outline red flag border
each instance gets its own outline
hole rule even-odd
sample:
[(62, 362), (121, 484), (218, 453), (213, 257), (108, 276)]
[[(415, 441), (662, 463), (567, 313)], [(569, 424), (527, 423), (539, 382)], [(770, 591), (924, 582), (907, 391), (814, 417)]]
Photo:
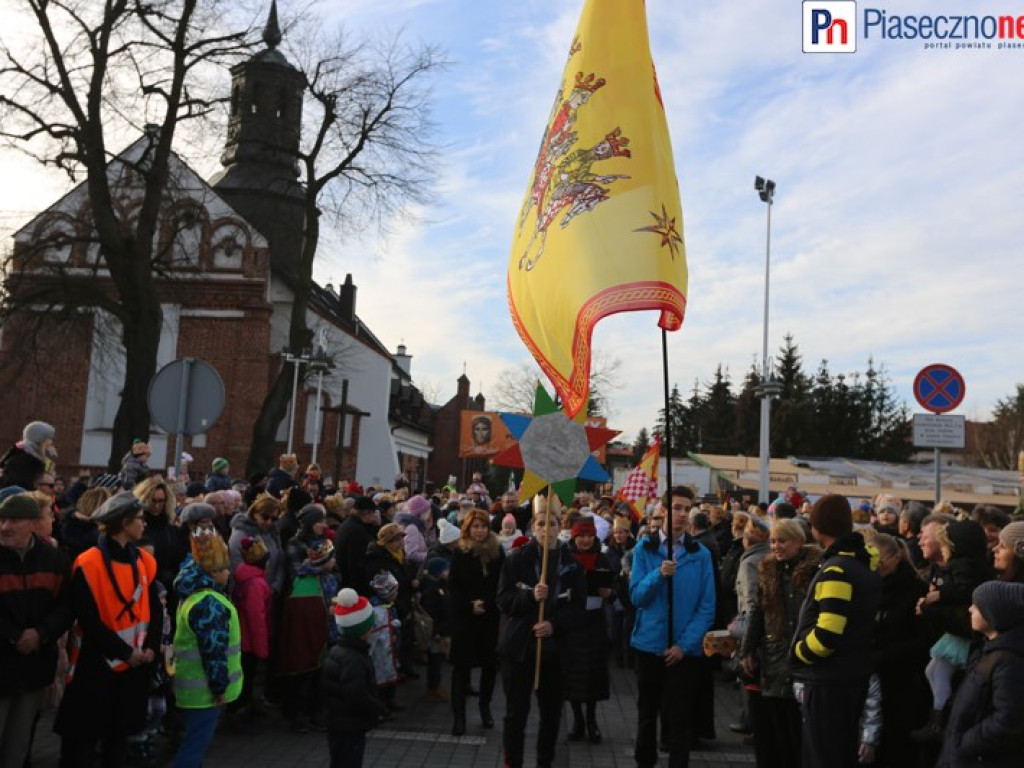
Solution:
[(572, 345), (573, 368), (569, 380), (562, 376), (544, 355), (526, 330), (515, 306), (510, 280), (507, 280), (507, 292), (511, 318), (518, 334), (561, 398), (563, 407), (570, 419), (575, 417), (586, 403), (591, 359), (591, 345), (593, 329), (600, 320), (611, 315), (627, 311), (655, 310), (670, 311), (678, 317), (680, 326), (685, 315), (686, 298), (675, 285), (661, 281), (643, 281), (612, 286), (594, 295), (583, 304), (577, 314)]

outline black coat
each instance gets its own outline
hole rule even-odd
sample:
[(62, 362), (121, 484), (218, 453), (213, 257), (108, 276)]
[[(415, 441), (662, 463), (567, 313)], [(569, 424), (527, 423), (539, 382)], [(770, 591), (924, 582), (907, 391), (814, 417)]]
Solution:
[(368, 591), (370, 582), (381, 571), (387, 571), (394, 575), (398, 583), (398, 593), (394, 603), (399, 619), (404, 622), (411, 613), (413, 589), (411, 571), (384, 547), (374, 542), (368, 546), (366, 552), (364, 578)]
[[(585, 571), (587, 587), (587, 602), (583, 625), (570, 633), (568, 642), (572, 652), (564, 654), (565, 661), (562, 665), (564, 693), (567, 700), (582, 703), (594, 701), (607, 700), (610, 696), (608, 631), (603, 601), (598, 594), (599, 581), (611, 576), (611, 564), (606, 554), (598, 552), (593, 570)], [(578, 552), (574, 542), (570, 542), (570, 552)]]
[(362, 639), (343, 636), (339, 642), (331, 648), (324, 663), (321, 679), (321, 690), (326, 705), (328, 731), (334, 735), (359, 735), (371, 730), (388, 711), (378, 694), (373, 665), (368, 652), (370, 647)]
[(894, 572), (882, 580), (881, 604), (876, 615), (871, 657), (872, 669), (879, 677), (882, 693), (882, 711), (883, 721), (881, 751), (882, 756), (903, 755), (909, 747), (909, 732), (922, 725), (930, 706), (930, 693), (925, 682), (924, 669), (928, 662), (930, 642), (921, 621), (916, 615), (916, 602), (926, 593), (927, 585), (908, 561), (901, 561)]
[[(111, 671), (105, 658), (119, 658), (126, 661), (131, 652), (124, 641), (101, 620), (97, 605), (83, 572), (77, 569), (71, 579), (72, 612), (83, 633), (81, 649), (73, 680), (67, 686), (54, 723), (54, 731), (60, 735), (76, 738), (94, 738), (106, 734), (125, 736), (143, 729), (146, 722), (146, 702), (151, 692), (154, 665), (146, 664), (120, 672)], [(152, 650), (157, 659), (161, 659), (160, 648), (162, 640), (163, 610), (156, 581), (149, 584), (150, 623), (143, 649)], [(135, 547), (122, 548), (116, 541), (106, 539), (111, 559), (116, 562), (129, 562), (138, 555)]]
[[(491, 555), (485, 565), (477, 550), (462, 539), (452, 554), (449, 582), (452, 596), (452, 638), (450, 658), (453, 664), (460, 667), (493, 667), (496, 663), (496, 651), (499, 628), (499, 614), (497, 599), (499, 578), (505, 559), (504, 552), (493, 532), (484, 551)], [(474, 600), (483, 600), (485, 609), (482, 615), (473, 614), (472, 605)]]
[[(64, 553), (36, 538), (22, 560), (14, 550), (0, 546), (0, 697), (4, 698), (43, 688), (53, 682), (58, 656), (57, 641), (71, 625), (70, 572), (68, 561)], [(14, 647), (25, 629), (36, 629), (40, 636), (40, 646), (34, 653), (21, 654)]]
[[(516, 663), (533, 662), (537, 645), (533, 629), (539, 618), (539, 606), (533, 595), (533, 588), (541, 581), (542, 551), (535, 541), (509, 553), (505, 560), (499, 579), (497, 602), (501, 615), (498, 644), (498, 655), (508, 661)], [(586, 579), (582, 568), (565, 546), (561, 545), (549, 554), (548, 575), (546, 582), (549, 588), (544, 618), (553, 625), (553, 635), (543, 641), (542, 654), (549, 660), (557, 658), (562, 662), (566, 654), (571, 653), (571, 647), (568, 641), (573, 631), (582, 627), (586, 620)]]
[(167, 519), (165, 515), (152, 516), (147, 514), (145, 518), (145, 536), (152, 542), (154, 557), (157, 563), (157, 579), (170, 591), (183, 561), (191, 548), (187, 529), (173, 525)]
[(46, 469), (43, 461), (13, 444), (0, 460), (0, 466), (3, 470), (3, 475), (0, 479), (0, 487), (19, 486), (30, 491), (34, 486), (34, 479)]
[(370, 597), (371, 593), (366, 575), (366, 555), (368, 547), (375, 541), (377, 526), (363, 523), (356, 514), (346, 519), (338, 529), (334, 540), (336, 565), (341, 577), (341, 584), (354, 589), (361, 595)]
[(1020, 768), (1024, 746), (1024, 677), (1024, 624), (987, 642), (970, 667), (954, 699), (937, 768), (959, 768), (969, 766), (984, 766), (988, 768)]
[(452, 629), (452, 603), (450, 589), (448, 583), (434, 578), (425, 573), (420, 579), (420, 603), (423, 609), (431, 618), (433, 625), (433, 636), (438, 637), (450, 637)]
[(67, 555), (68, 559), (72, 562), (82, 553), (96, 545), (99, 537), (99, 530), (96, 524), (88, 520), (83, 520), (72, 512), (64, 518), (61, 524), (61, 534), (60, 538), (62, 551)]

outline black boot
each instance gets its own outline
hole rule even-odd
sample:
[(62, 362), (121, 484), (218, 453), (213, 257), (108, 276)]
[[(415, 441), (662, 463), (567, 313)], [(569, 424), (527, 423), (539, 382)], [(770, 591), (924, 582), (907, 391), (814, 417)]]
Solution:
[(573, 726), (569, 731), (567, 737), (568, 741), (579, 741), (583, 740), (586, 734), (584, 719), (582, 709), (581, 703), (572, 702), (571, 705), (573, 713)]
[(494, 727), (494, 721), (490, 709), (490, 705), (495, 685), (496, 675), (496, 669), (493, 667), (484, 667), (481, 671), (480, 685), (479, 708), (480, 715), (483, 728), (489, 729)]
[(588, 702), (586, 711), (587, 715), (587, 733), (589, 742), (595, 744), (601, 743), (602, 735), (596, 721), (596, 702)]
[(453, 718), (452, 735), (461, 736), (466, 732), (466, 690), (468, 686), (469, 668), (454, 667), (452, 672), (451, 699)]
[(945, 722), (945, 710), (936, 710), (932, 709), (930, 713), (928, 722), (922, 727), (911, 732), (910, 735), (913, 740), (920, 743), (938, 743), (942, 739)]

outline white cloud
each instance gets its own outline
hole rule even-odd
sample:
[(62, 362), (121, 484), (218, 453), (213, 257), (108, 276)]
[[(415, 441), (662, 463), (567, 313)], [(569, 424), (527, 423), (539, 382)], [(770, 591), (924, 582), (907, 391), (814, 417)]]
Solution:
[[(886, 365), (902, 397), (910, 401), (910, 383), (920, 366), (941, 360), (960, 368), (967, 378), (966, 414), (983, 415), (1024, 376), (1015, 353), (1022, 313), (1016, 276), (1023, 239), (1020, 126), (1024, 123), (1024, 103), (1015, 95), (1024, 76), (1024, 53), (925, 51), (918, 43), (869, 41), (851, 56), (815, 56), (800, 53), (800, 4), (787, 7), (765, 0), (736, 3), (648, 0), (652, 45), (666, 106), (683, 196), (691, 292), (686, 324), (670, 341), (671, 378), (687, 393), (696, 379), (707, 380), (721, 361), (737, 385), (761, 349), (765, 210), (752, 188), (754, 174), (769, 175), (779, 183), (773, 215), (770, 353), (775, 354), (786, 331), (794, 334), (810, 373), (827, 357), (834, 372), (865, 368), (869, 355)], [(352, 272), (359, 289), (359, 313), (390, 348), (404, 339), (414, 357), (414, 376), (437, 384), (441, 399), (448, 399), (465, 360), (475, 387), (491, 385), (501, 370), (528, 357), (509, 320), (504, 290), (512, 228), (583, 0), (555, 4), (536, 0), (504, 5), (456, 0), (361, 0), (322, 4), (326, 22), (343, 21), (352, 31), (403, 27), (416, 39), (439, 43), (455, 62), (437, 85), (437, 118), (447, 150), (434, 204), (385, 243), (333, 243), (317, 268), (321, 280)], [(623, 361), (623, 388), (614, 398), (618, 426), (630, 434), (653, 423), (662, 398), (660, 340), (653, 313), (602, 320), (594, 345)], [(0, 211), (29, 210), (44, 206), (53, 181), (21, 165), (19, 190), (0, 190)], [(954, 2), (901, 2), (902, 13), (963, 11)], [(1007, 12), (1007, 5), (985, 0), (972, 4), (973, 13)], [(6, 150), (0, 157), (5, 171), (17, 160)]]

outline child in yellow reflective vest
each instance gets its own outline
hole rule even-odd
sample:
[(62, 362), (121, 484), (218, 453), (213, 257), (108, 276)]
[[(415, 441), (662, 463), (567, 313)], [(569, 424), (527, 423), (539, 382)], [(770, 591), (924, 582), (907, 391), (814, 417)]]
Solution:
[(176, 669), (174, 687), (178, 707), (185, 712), (185, 732), (174, 762), (174, 768), (197, 768), (202, 765), (203, 756), (212, 739), (223, 706), (237, 699), (242, 689), (240, 626), (236, 610), (223, 591), (229, 577), (229, 556), (227, 546), (216, 532), (197, 528), (191, 536), (192, 554), (185, 559), (174, 584), (179, 600), (174, 646)]

